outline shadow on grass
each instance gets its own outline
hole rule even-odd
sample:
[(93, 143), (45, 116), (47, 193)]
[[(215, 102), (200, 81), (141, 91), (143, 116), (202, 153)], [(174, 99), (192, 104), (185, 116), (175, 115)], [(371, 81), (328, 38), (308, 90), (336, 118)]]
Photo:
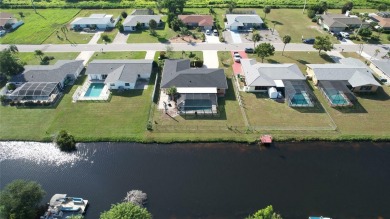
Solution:
[(325, 53), (321, 53), (320, 56), (322, 59), (326, 61), (326, 62), (333, 63), (335, 62), (330, 56)]
[(304, 65), (309, 64), (311, 64), (305, 60), (297, 59), (296, 61)]
[(359, 97), (363, 99), (366, 99), (380, 101), (386, 101), (390, 99), (390, 96), (386, 93), (382, 87), (378, 87), (377, 91), (373, 93), (357, 93), (355, 94), (358, 98)]
[(271, 64), (278, 64), (281, 63), (276, 60), (272, 59), (267, 59), (267, 62)]
[(128, 97), (142, 96), (144, 90), (142, 89), (134, 89), (130, 90), (126, 90), (122, 91), (113, 90), (112, 93), (113, 96)]
[(359, 113), (368, 113), (365, 109), (358, 101), (354, 101), (353, 104), (353, 106), (349, 107), (335, 107), (333, 108), (340, 112), (346, 114), (357, 113), (361, 114)]

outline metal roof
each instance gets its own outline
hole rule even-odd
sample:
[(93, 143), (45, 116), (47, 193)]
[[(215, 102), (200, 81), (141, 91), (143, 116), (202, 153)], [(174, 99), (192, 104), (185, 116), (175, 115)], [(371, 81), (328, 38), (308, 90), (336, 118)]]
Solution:
[(245, 23), (252, 23), (259, 24), (259, 25), (264, 23), (262, 19), (256, 14), (226, 14), (227, 21), (227, 25), (230, 26), (244, 26)]
[(88, 17), (80, 17), (76, 18), (72, 23), (71, 21), (71, 25), (85, 25), (89, 24), (89, 25), (93, 24), (98, 25), (103, 25), (112, 23), (111, 21), (113, 17), (113, 15), (99, 14), (93, 14)]
[(158, 23), (160, 22), (162, 15), (128, 15), (125, 20), (122, 22), (123, 26), (136, 26), (138, 22), (139, 23), (149, 23), (152, 19), (156, 21)]
[(58, 90), (58, 83), (48, 83), (44, 82), (42, 83), (32, 82), (28, 82), (15, 89), (10, 95), (12, 97), (36, 97), (40, 96), (43, 97), (47, 97), (51, 95), (54, 91)]

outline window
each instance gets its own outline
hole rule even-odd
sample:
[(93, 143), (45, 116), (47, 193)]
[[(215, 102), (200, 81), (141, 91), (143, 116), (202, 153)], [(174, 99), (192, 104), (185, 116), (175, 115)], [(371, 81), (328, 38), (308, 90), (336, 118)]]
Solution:
[(110, 83), (110, 86), (115, 86), (115, 83)]
[(125, 83), (125, 86), (130, 86), (130, 84), (129, 83)]
[(102, 78), (103, 80), (107, 78), (107, 75), (102, 75)]
[(362, 91), (370, 91), (372, 88), (372, 86), (361, 86), (360, 89)]
[(255, 86), (255, 90), (267, 90), (268, 88), (269, 87), (263, 86)]

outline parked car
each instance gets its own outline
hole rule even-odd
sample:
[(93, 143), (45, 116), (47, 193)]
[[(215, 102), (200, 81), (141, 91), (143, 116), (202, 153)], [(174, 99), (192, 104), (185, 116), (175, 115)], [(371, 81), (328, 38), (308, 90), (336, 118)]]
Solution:
[(5, 35), (6, 33), (6, 31), (2, 30), (0, 30), (0, 37)]
[(340, 35), (344, 38), (348, 39), (349, 37), (349, 33), (345, 32), (340, 32)]
[(218, 36), (218, 32), (215, 28), (213, 31), (213, 35), (216, 36)]
[(252, 32), (254, 31), (254, 28), (248, 28), (250, 29), (247, 31)]
[(206, 30), (206, 35), (211, 35), (211, 31), (210, 30)]
[(238, 53), (240, 52), (234, 52), (234, 61), (239, 63), (241, 58), (240, 54)]
[(254, 49), (252, 48), (245, 48), (245, 53), (254, 53)]
[(309, 38), (307, 39), (303, 39), (302, 42), (308, 44), (314, 44), (315, 40), (314, 38)]

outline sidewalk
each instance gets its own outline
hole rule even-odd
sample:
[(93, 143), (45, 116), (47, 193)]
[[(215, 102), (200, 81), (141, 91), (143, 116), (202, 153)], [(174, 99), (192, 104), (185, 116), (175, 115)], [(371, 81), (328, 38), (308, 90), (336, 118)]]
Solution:
[(154, 50), (148, 50), (146, 53), (145, 59), (150, 59), (154, 60), (155, 55), (156, 51)]

